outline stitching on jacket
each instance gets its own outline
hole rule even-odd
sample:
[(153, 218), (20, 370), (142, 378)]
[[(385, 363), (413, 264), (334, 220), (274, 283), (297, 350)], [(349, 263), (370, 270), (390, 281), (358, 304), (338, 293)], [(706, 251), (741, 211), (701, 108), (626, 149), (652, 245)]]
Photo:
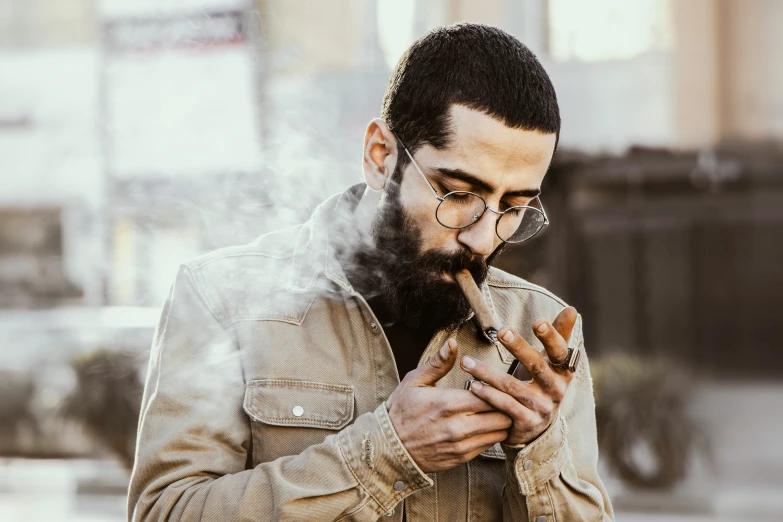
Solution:
[(205, 286), (198, 280), (196, 273), (185, 265), (183, 265), (184, 270), (187, 277), (190, 281), (197, 296), (201, 300), (205, 307), (220, 325), (224, 328), (227, 328), (220, 316), (221, 314), (215, 310), (215, 306), (209, 302), (211, 300), (207, 298)]
[[(393, 455), (404, 469), (410, 472), (410, 474), (416, 476), (416, 485), (423, 487), (431, 485), (424, 478), (420, 476), (422, 472), (413, 464), (413, 460), (407, 451), (394, 430), (394, 429), (388, 414), (380, 415), (379, 423), (383, 432), (390, 444)], [(404, 493), (400, 492), (394, 495), (395, 498), (401, 497)], [(420, 484), (424, 481), (425, 485)]]
[(471, 493), (473, 488), (471, 487), (475, 481), (475, 471), (471, 465), (471, 461), (465, 462), (467, 473), (467, 490), (466, 513), (466, 522), (472, 522), (473, 516), (473, 512), (472, 497)]
[(545, 486), (545, 487), (547, 498), (549, 502), (550, 511), (555, 522), (557, 522), (558, 518), (554, 508), (554, 505), (550, 488), (548, 481)]
[[(254, 380), (247, 383), (243, 407), (244, 411), (255, 421), (277, 426), (294, 426), (317, 427), (336, 429), (346, 425), (353, 416), (354, 412), (353, 398), (355, 389), (351, 386), (339, 385), (302, 381), (269, 379), (271, 380)], [(257, 398), (247, 391), (254, 388), (279, 389), (288, 390), (327, 391), (342, 394), (341, 410), (331, 414), (320, 414), (316, 411), (308, 411), (307, 416), (299, 417), (287, 415), (262, 415), (263, 407), (257, 405)]]
[(498, 448), (498, 444), (495, 444), (483, 452), (478, 456), (486, 458), (504, 459), (506, 458), (504, 450)]
[(347, 520), (355, 515), (365, 508), (373, 498), (371, 495), (367, 495), (367, 498), (360, 502), (359, 506), (347, 513), (343, 516), (335, 520), (335, 522), (339, 522)]
[(487, 285), (492, 287), (503, 288), (510, 288), (522, 290), (525, 290), (546, 296), (563, 306), (567, 306), (567, 303), (560, 298), (543, 288), (534, 286), (529, 286), (525, 284), (508, 282), (510, 283), (501, 282), (503, 283), (494, 283), (488, 280)]
[(230, 323), (233, 324), (246, 321), (277, 321), (284, 322), (298, 326), (301, 326), (318, 295), (318, 292), (313, 292), (308, 302), (299, 315), (281, 314), (267, 313), (269, 314), (236, 314), (232, 316)]
[(343, 441), (343, 432), (340, 432), (337, 437), (337, 447), (350, 472), (353, 476), (357, 483), (361, 488), (376, 504), (380, 508), (375, 510), (378, 517), (389, 509), (385, 510), (383, 505), (375, 495), (372, 487), (364, 484), (355, 470), (343, 447), (345, 441)]
[(310, 381), (302, 381), (282, 379), (258, 379), (247, 382), (247, 387), (257, 387), (280, 388), (290, 387), (297, 388), (315, 389), (328, 390), (347, 393), (353, 393), (354, 387), (352, 386), (314, 382)]
[(228, 253), (206, 259), (199, 262), (195, 261), (191, 261), (189, 264), (193, 270), (200, 270), (215, 262), (226, 259), (240, 257), (261, 257), (270, 259), (283, 260), (292, 257), (293, 253), (292, 251), (287, 251), (281, 254), (277, 255), (271, 253), (267, 253), (261, 250), (251, 250), (252, 247), (248, 246), (238, 247), (241, 248), (247, 248), (248, 251)]
[[(559, 429), (561, 436), (561, 441), (558, 447), (548, 459), (541, 461), (539, 465), (547, 464), (551, 462), (560, 457), (560, 454), (566, 442), (565, 422), (559, 415), (556, 421), (560, 424)], [(554, 435), (550, 435), (550, 437)]]

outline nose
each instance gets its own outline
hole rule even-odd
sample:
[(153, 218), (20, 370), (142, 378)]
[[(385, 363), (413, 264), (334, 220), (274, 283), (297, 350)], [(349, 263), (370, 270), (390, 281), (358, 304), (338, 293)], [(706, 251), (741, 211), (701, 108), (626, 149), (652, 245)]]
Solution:
[(468, 227), (459, 230), (458, 241), (467, 247), (473, 254), (482, 256), (485, 258), (492, 254), (495, 248), (497, 215), (487, 210), (478, 221)]

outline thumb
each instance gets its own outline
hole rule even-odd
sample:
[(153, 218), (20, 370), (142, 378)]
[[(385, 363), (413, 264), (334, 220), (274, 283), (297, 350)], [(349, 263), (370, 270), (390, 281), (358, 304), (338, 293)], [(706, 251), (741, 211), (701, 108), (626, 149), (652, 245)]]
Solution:
[(420, 386), (433, 386), (443, 377), (449, 372), (456, 362), (456, 353), (457, 343), (453, 338), (449, 338), (440, 349), (437, 353), (429, 357), (426, 363), (412, 372), (412, 384)]

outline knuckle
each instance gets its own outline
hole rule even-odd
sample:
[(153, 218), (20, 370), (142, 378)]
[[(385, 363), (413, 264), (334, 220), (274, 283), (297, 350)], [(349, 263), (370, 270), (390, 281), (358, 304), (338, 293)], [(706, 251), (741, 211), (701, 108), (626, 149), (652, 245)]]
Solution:
[(440, 413), (444, 415), (448, 415), (451, 410), (451, 406), (449, 401), (444, 398), (445, 397), (440, 396), (433, 400), (433, 404), (436, 410)]
[(539, 378), (547, 374), (548, 369), (547, 365), (543, 361), (543, 360), (539, 358), (530, 365), (530, 372), (533, 377), (537, 377)]
[(561, 382), (555, 383), (552, 393), (552, 399), (555, 404), (560, 404), (564, 398), (567, 388), (565, 384)]
[(515, 395), (518, 390), (519, 385), (517, 379), (513, 378), (506, 378), (501, 380), (499, 384), (500, 384), (500, 391), (501, 391), (509, 395)]
[(462, 451), (464, 444), (458, 443), (452, 443), (446, 451), (447, 454), (450, 458), (458, 460), (462, 458), (464, 452)]
[[(526, 408), (530, 410), (535, 410), (535, 404), (533, 400), (526, 396), (521, 396), (518, 400), (520, 404), (521, 404)], [(519, 409), (516, 410), (518, 420), (522, 416)]]
[(458, 426), (451, 425), (447, 429), (448, 436), (449, 440), (453, 441), (457, 443), (465, 438), (465, 430)]
[(446, 450), (444, 450), (448, 455), (448, 450), (452, 442), (450, 434), (447, 430), (440, 430), (434, 437), (434, 441), (438, 444), (442, 446), (446, 445)]
[(509, 430), (502, 430), (497, 433), (495, 437), (492, 438), (495, 444), (503, 441), (507, 439), (509, 435)]
[(468, 446), (464, 441), (460, 441), (455, 443), (453, 447), (455, 454), (459, 456), (460, 459), (463, 459), (470, 450)]

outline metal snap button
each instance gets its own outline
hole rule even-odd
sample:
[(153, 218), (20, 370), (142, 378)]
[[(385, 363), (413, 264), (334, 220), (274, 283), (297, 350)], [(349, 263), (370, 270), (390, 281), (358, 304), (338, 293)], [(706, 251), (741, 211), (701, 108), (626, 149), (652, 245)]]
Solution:
[(393, 486), (394, 490), (399, 491), (401, 491), (405, 489), (405, 485), (404, 482), (400, 481), (396, 481)]
[(547, 520), (548, 520), (546, 516), (540, 516), (535, 519), (535, 522), (547, 522)]
[(373, 321), (370, 324), (370, 326), (373, 331), (377, 331), (378, 330), (378, 326), (377, 322)]
[(296, 417), (300, 417), (302, 416), (304, 412), (304, 408), (301, 406), (298, 405), (294, 407), (292, 411), (293, 413)]
[(532, 461), (533, 460), (526, 460), (523, 465), (523, 469), (526, 470), (526, 471), (531, 469), (533, 464)]

